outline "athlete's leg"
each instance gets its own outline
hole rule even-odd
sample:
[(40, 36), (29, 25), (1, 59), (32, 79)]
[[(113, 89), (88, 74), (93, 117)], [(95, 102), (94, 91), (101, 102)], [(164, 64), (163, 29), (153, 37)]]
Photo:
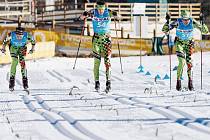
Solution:
[(25, 58), (27, 50), (27, 48), (25, 47), (23, 48), (21, 48), (19, 54), (19, 62), (21, 67), (21, 71), (22, 77), (27, 77), (27, 71), (25, 62)]
[(189, 81), (190, 80), (192, 79), (192, 65), (193, 67), (192, 62), (192, 55), (194, 50), (193, 46), (194, 48), (193, 43), (194, 42), (190, 42), (187, 46), (186, 55), (187, 70), (187, 72)]
[(187, 45), (186, 56), (187, 69), (188, 79), (188, 86), (189, 90), (193, 90), (193, 86), (192, 75), (192, 65), (193, 67), (192, 62), (192, 56), (194, 49), (194, 45), (193, 47), (194, 43), (193, 41), (189, 41), (191, 42)]
[(183, 68), (185, 64), (185, 55), (183, 45), (181, 42), (177, 41), (176, 42), (176, 52), (179, 64), (178, 63), (177, 74), (177, 79), (176, 90), (180, 91), (181, 89), (181, 79), (183, 72)]
[(92, 50), (93, 48), (94, 63), (94, 71), (93, 69), (94, 73), (95, 87), (96, 90), (100, 89), (99, 76), (99, 69), (101, 61), (101, 51), (100, 44), (101, 46), (100, 42), (100, 38), (97, 36), (93, 36), (92, 45), (93, 43)]
[(9, 87), (10, 90), (14, 90), (15, 82), (16, 69), (18, 62), (18, 48), (10, 46), (10, 55), (12, 59), (10, 71)]
[(109, 81), (110, 81), (111, 77), (111, 64), (110, 60), (111, 56), (111, 38), (109, 36), (105, 36), (104, 40), (103, 41), (103, 48), (104, 58), (104, 62), (106, 70), (106, 80)]
[(10, 49), (10, 54), (12, 59), (10, 73), (10, 77), (15, 77), (16, 73), (16, 68), (18, 64), (18, 57), (19, 49), (15, 47), (11, 46)]
[(176, 52), (179, 64), (178, 63), (177, 74), (177, 80), (180, 80), (182, 76), (183, 72), (183, 68), (185, 64), (185, 56), (184, 45), (180, 42), (177, 41), (176, 44)]
[(24, 89), (27, 89), (28, 88), (28, 84), (27, 71), (25, 62), (25, 58), (27, 50), (27, 47), (24, 47), (20, 49), (19, 56), (19, 61), (21, 68), (22, 80)]

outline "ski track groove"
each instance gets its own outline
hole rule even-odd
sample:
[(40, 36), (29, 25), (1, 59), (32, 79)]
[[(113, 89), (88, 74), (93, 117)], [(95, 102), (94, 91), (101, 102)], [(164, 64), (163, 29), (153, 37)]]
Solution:
[[(202, 121), (198, 118), (198, 120), (196, 119), (196, 117), (194, 117), (191, 115), (183, 111), (176, 109), (168, 107), (167, 105), (166, 107), (160, 107), (161, 109), (163, 109), (162, 113), (163, 112), (162, 115), (163, 115), (167, 117), (170, 119), (174, 120), (177, 123), (181, 124), (181, 125), (191, 128), (191, 129), (194, 129), (207, 134), (210, 135), (210, 130), (209, 127), (206, 127), (206, 125), (203, 124), (203, 123), (200, 123), (204, 121)], [(157, 112), (157, 113), (160, 112), (161, 113), (160, 111), (158, 111), (159, 109), (157, 108), (157, 105), (154, 104), (150, 104), (150, 103), (145, 103), (146, 102), (141, 101), (134, 98), (133, 97), (123, 96), (129, 99), (129, 100), (136, 102), (136, 103), (140, 103), (140, 104), (149, 105), (151, 110), (154, 110), (155, 112)], [(167, 114), (167, 110), (170, 110), (171, 111), (179, 114), (182, 115), (184, 118), (176, 118), (174, 119), (173, 118), (166, 115)], [(194, 122), (195, 124), (198, 124), (197, 126), (196, 125), (194, 125)], [(157, 111), (155, 111), (155, 109), (158, 109)], [(123, 97), (122, 95), (119, 96)], [(192, 123), (193, 123), (193, 124)]]
[[(139, 101), (136, 101), (132, 98), (134, 97), (130, 97), (123, 95), (115, 94), (117, 96), (113, 96), (114, 94), (110, 95), (108, 94), (101, 94), (102, 96), (106, 96), (111, 98), (115, 100), (116, 101), (121, 102), (119, 103), (124, 104), (138, 107), (142, 107), (147, 109), (152, 110), (152, 111), (164, 116), (169, 119), (175, 122), (176, 123), (191, 129), (193, 130), (197, 130), (198, 131), (204, 133), (208, 135), (210, 135), (210, 129), (204, 125), (203, 126), (200, 122), (199, 124), (199, 120), (197, 121), (196, 122), (188, 118), (187, 117), (185, 118), (178, 118), (169, 112), (167, 108), (154, 106), (149, 103), (143, 103)], [(178, 113), (173, 111), (175, 113), (183, 116), (184, 117), (183, 114)], [(199, 125), (200, 126), (197, 126), (191, 123), (195, 123)], [(127, 100), (126, 102), (125, 100), (123, 101), (119, 99), (123, 99), (123, 98)], [(136, 102), (134, 103), (130, 103), (129, 101)]]
[[(164, 106), (166, 107), (162, 107), (164, 108), (180, 114), (185, 117), (189, 119), (194, 120), (194, 122), (201, 124), (205, 126), (206, 126), (210, 127), (210, 120), (207, 118), (197, 118), (188, 113), (185, 112), (169, 106)], [(182, 124), (187, 125), (188, 122), (185, 122), (181, 120), (180, 119), (180, 123), (184, 123)], [(197, 93), (195, 92), (196, 93), (191, 93), (185, 94), (184, 97), (187, 95), (192, 95)], [(157, 106), (158, 105), (152, 104), (149, 105)], [(129, 100), (133, 99), (131, 98), (133, 97), (129, 97)], [(142, 103), (147, 104), (147, 103), (141, 101)], [(183, 96), (184, 95), (177, 95), (179, 96)], [(137, 99), (132, 98), (135, 100)], [(138, 103), (140, 102), (138, 101), (137, 101)], [(150, 84), (151, 86), (151, 83)]]
[(165, 107), (165, 108), (178, 113), (182, 114), (183, 116), (187, 116), (185, 117), (192, 119), (190, 120), (195, 120), (193, 121), (201, 124), (202, 124), (202, 125), (210, 127), (210, 119), (206, 118), (197, 118), (188, 113), (181, 110), (179, 110), (175, 108), (168, 106)]
[(42, 108), (51, 112), (55, 113), (60, 116), (65, 120), (71, 124), (69, 125), (71, 125), (81, 133), (82, 133), (87, 136), (91, 138), (91, 139), (98, 140), (104, 140), (104, 139), (96, 135), (87, 129), (83, 126), (76, 120), (71, 116), (70, 115), (65, 113), (65, 112), (55, 110), (48, 106), (45, 100), (44, 100), (39, 96), (35, 96), (35, 98), (38, 103)]
[(54, 78), (60, 81), (60, 82), (64, 82), (64, 80), (56, 75), (52, 72), (48, 70), (47, 69), (47, 73), (49, 73), (49, 75), (50, 75)]
[(58, 72), (54, 70), (53, 71), (53, 72), (64, 79), (68, 82), (71, 82), (71, 80), (67, 77)]
[[(1, 103), (5, 103), (1, 106), (3, 106), (3, 108), (4, 109), (0, 110), (3, 114), (3, 115), (7, 121), (8, 124), (12, 134), (16, 140), (18, 140), (17, 136), (23, 137), (22, 136), (23, 130), (27, 130), (25, 132), (30, 134), (30, 138), (34, 137), (34, 134), (31, 134), (32, 129), (31, 128), (29, 123), (24, 123), (24, 121), (21, 121), (19, 120), (25, 116), (25, 113), (24, 115), (19, 112), (20, 111), (13, 108), (11, 103), (18, 102), (22, 102), (22, 99), (11, 100), (6, 96), (3, 98), (1, 98), (1, 100), (4, 99), (5, 100)], [(47, 140), (44, 136), (39, 133), (37, 133), (39, 134), (35, 136), (40, 139)], [(15, 114), (15, 117), (11, 117), (11, 114)]]
[[(36, 108), (32, 102), (32, 100), (27, 96), (23, 96), (22, 99), (24, 103), (30, 111), (34, 112), (40, 115), (46, 119), (46, 121), (47, 121), (62, 134), (71, 139), (72, 140), (91, 140), (87, 137), (85, 138), (81, 138), (77, 136), (71, 132), (67, 129), (59, 122), (64, 121), (66, 120), (61, 120), (57, 119), (52, 115), (50, 115), (50, 111), (43, 109)], [(36, 102), (36, 99), (35, 100)]]

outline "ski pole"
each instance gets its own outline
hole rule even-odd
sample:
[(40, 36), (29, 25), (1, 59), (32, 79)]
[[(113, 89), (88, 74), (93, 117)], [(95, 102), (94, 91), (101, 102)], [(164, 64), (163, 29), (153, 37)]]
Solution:
[[(203, 88), (203, 64), (202, 66), (203, 60), (203, 55), (202, 46), (200, 46), (201, 50), (200, 54), (201, 52), (201, 91)], [(203, 22), (204, 18), (202, 12), (200, 15), (200, 22), (203, 28), (204, 20)], [(201, 39), (202, 41), (202, 38)]]
[(116, 35), (118, 48), (120, 60), (121, 70), (122, 75), (123, 74), (123, 70), (122, 65), (121, 55), (119, 43), (117, 31), (116, 20), (114, 16), (115, 27)]
[[(170, 15), (167, 11), (166, 16), (166, 18), (168, 26), (169, 31), (167, 36), (168, 40), (167, 42), (168, 46), (169, 50), (170, 48), (170, 44), (169, 46), (170, 40), (170, 24), (169, 26), (170, 22)], [(170, 67), (169, 69), (170, 73), (170, 89), (171, 91), (172, 80), (171, 75), (172, 77), (171, 70), (171, 53), (173, 52), (169, 51), (169, 55)]]
[(81, 32), (79, 44), (77, 51), (77, 52), (74, 64), (73, 69), (75, 69), (76, 64), (79, 52), (81, 45), (82, 36), (84, 33), (85, 28), (86, 18), (84, 20), (84, 24)]

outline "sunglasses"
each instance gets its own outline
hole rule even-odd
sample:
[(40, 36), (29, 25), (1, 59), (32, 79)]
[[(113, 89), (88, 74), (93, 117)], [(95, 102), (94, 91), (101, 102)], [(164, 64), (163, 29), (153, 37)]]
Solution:
[(105, 5), (97, 5), (96, 8), (99, 9), (105, 9)]
[(181, 19), (184, 21), (189, 21), (191, 19)]

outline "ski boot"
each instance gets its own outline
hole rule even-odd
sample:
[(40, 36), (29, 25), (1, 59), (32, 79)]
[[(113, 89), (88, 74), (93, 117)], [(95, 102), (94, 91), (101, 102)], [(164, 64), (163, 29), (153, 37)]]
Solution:
[(23, 85), (23, 87), (26, 91), (28, 88), (28, 81), (27, 77), (23, 77), (22, 79)]
[(109, 79), (106, 83), (106, 87), (105, 92), (108, 93), (111, 89), (111, 83)]
[(98, 93), (100, 89), (100, 82), (99, 81), (95, 81), (95, 89)]
[(189, 80), (188, 83), (188, 88), (190, 91), (194, 90), (192, 80)]
[(177, 80), (176, 89), (177, 91), (181, 91), (181, 80)]
[(10, 91), (14, 91), (15, 81), (15, 77), (13, 76), (11, 76), (9, 82), (9, 89)]

